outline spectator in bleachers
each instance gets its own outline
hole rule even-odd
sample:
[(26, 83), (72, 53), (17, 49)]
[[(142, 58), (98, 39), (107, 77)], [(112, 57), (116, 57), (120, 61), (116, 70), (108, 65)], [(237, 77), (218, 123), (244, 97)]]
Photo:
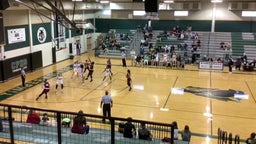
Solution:
[(227, 42), (226, 45), (226, 50), (232, 50), (232, 47), (230, 42)]
[(252, 144), (252, 142), (255, 138), (256, 137), (256, 133), (254, 132), (252, 133), (251, 133), (249, 138), (247, 138), (246, 143), (247, 144)]
[(176, 36), (178, 33), (176, 27), (173, 27), (172, 32), (172, 36), (176, 37)]
[(247, 62), (247, 57), (246, 53), (242, 53), (244, 54), (241, 56), (241, 62), (243, 63)]
[(187, 141), (189, 144), (191, 137), (191, 133), (189, 129), (189, 126), (187, 125), (185, 125), (184, 129), (181, 134), (182, 140), (183, 141)]
[(71, 130), (72, 133), (83, 134), (88, 134), (89, 132), (89, 125), (88, 127), (86, 119), (83, 115), (83, 111), (81, 109), (78, 113), (78, 115), (74, 118), (73, 122), (73, 126)]
[(142, 30), (140, 25), (138, 25), (137, 28), (137, 32), (141, 32)]
[(197, 50), (197, 46), (195, 42), (193, 42), (191, 46), (192, 50), (192, 52), (196, 52)]
[(219, 57), (215, 60), (219, 63), (222, 63), (222, 61), (220, 57)]
[(172, 45), (169, 52), (172, 53), (176, 50), (175, 49), (174, 45)]
[(177, 65), (177, 54), (174, 52), (172, 55), (171, 63), (172, 67), (176, 67)]
[(198, 33), (195, 33), (195, 35), (194, 39), (197, 40), (199, 39), (199, 37)]
[(124, 40), (124, 36), (125, 37), (123, 33), (120, 33), (120, 40)]
[(39, 123), (42, 125), (47, 126), (49, 125), (49, 118), (47, 113), (44, 113), (42, 119), (43, 120)]
[(103, 51), (104, 56), (105, 55), (108, 55), (109, 51), (107, 47), (105, 47)]
[(174, 129), (174, 137), (173, 135), (174, 139), (174, 140), (178, 140), (178, 125), (176, 121), (174, 121), (173, 120), (172, 125)]
[(142, 58), (140, 54), (136, 57), (135, 61), (136, 59), (135, 66), (138, 64), (141, 65)]
[(186, 37), (185, 36), (183, 30), (179, 35), (179, 38), (177, 39), (182, 40)]
[(157, 66), (159, 65), (159, 58), (160, 60), (159, 55), (159, 53), (157, 53), (155, 54), (154, 65)]
[(230, 57), (228, 63), (229, 71), (230, 75), (232, 73), (233, 61), (232, 57)]
[(144, 65), (149, 65), (149, 62), (150, 58), (148, 54), (145, 54), (143, 57), (144, 61)]
[(188, 25), (187, 27), (186, 25), (186, 32), (189, 33), (192, 31), (192, 26)]
[(220, 49), (223, 49), (224, 51), (224, 44), (226, 43), (222, 42), (220, 44)]
[(204, 55), (202, 59), (202, 61), (208, 61), (207, 55)]
[(64, 117), (62, 120), (62, 126), (65, 127), (70, 127), (71, 119), (67, 117)]
[(30, 111), (29, 109), (29, 111), (26, 122), (28, 123), (35, 124), (39, 124), (40, 122), (40, 117), (38, 113), (31, 109)]
[(157, 37), (157, 42), (161, 42), (162, 40), (161, 36), (159, 34)]
[(178, 51), (183, 50), (182, 45), (179, 43), (177, 46)]
[(188, 49), (188, 44), (186, 43), (184, 43), (183, 48), (184, 51), (187, 51)]
[(124, 127), (123, 136), (127, 138), (132, 138), (136, 136), (136, 129), (134, 125), (133, 123), (132, 125), (132, 118), (130, 117), (128, 117), (127, 121), (124, 125)]
[(201, 47), (201, 40), (199, 40), (201, 39), (197, 40), (197, 48), (200, 49)]
[(240, 71), (242, 63), (241, 64), (241, 60), (242, 59), (238, 58), (237, 59), (235, 62), (235, 69)]
[(152, 140), (152, 135), (149, 129), (147, 128), (146, 127), (145, 123), (143, 122), (141, 122), (141, 126), (138, 130), (138, 133), (139, 139), (148, 140), (152, 141), (150, 140)]

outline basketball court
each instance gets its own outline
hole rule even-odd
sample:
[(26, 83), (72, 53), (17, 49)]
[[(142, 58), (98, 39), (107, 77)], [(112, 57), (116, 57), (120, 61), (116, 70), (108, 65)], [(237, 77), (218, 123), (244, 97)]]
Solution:
[[(99, 108), (101, 99), (107, 89), (113, 98), (112, 116), (117, 117), (131, 117), (135, 119), (168, 123), (173, 121), (177, 121), (180, 132), (188, 124), (193, 134), (191, 144), (218, 143), (216, 138), (218, 128), (233, 134), (239, 134), (242, 140), (246, 139), (256, 128), (255, 122), (256, 118), (256, 95), (255, 84), (256, 78), (254, 72), (248, 73), (235, 71), (231, 74), (228, 73), (226, 68), (222, 71), (197, 70), (197, 66), (193, 65), (186, 66), (185, 70), (179, 69), (147, 67), (130, 67), (130, 61), (127, 61), (128, 67), (124, 69), (121, 65), (121, 59), (112, 59), (112, 71), (114, 74), (111, 81), (107, 78), (102, 82), (107, 59), (90, 57), (95, 62), (93, 83), (87, 80), (84, 85), (79, 77), (71, 79), (72, 72), (72, 65), (75, 60), (84, 61), (88, 58), (88, 54), (84, 54), (72, 60), (67, 60), (27, 74), (27, 88), (23, 89), (21, 86), (21, 81), (20, 77), (15, 78), (1, 84), (1, 93), (2, 99), (6, 97), (1, 103), (42, 108), (78, 112), (81, 108), (85, 113), (102, 115), (101, 109)], [(43, 84), (45, 78), (49, 79), (51, 89), (47, 100), (43, 96), (37, 101), (35, 101), (36, 97), (41, 93)], [(64, 89), (63, 93), (59, 90), (55, 94), (56, 74), (62, 71), (64, 79)], [(133, 89), (129, 92), (126, 82), (126, 76), (127, 69), (131, 70), (132, 83)], [(207, 136), (211, 138), (207, 140)]]

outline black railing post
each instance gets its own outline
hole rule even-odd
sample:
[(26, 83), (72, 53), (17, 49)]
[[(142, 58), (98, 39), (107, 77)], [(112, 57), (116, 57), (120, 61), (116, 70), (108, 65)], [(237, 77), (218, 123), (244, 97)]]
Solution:
[(13, 125), (12, 112), (11, 108), (12, 107), (8, 106), (8, 117), (9, 125), (10, 135), (11, 143), (14, 144), (14, 136)]
[(58, 139), (58, 144), (61, 144), (62, 143), (61, 136), (61, 125), (62, 127), (61, 122), (61, 116), (60, 112), (57, 112), (57, 125)]
[(172, 124), (171, 129), (171, 142), (169, 143), (174, 144), (174, 126)]
[(112, 118), (108, 119), (110, 120), (111, 128), (111, 144), (115, 144), (115, 120)]

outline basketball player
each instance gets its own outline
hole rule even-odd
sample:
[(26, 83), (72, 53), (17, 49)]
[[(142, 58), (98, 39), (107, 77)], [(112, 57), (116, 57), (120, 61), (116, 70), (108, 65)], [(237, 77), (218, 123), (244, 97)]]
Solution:
[(112, 79), (111, 75), (112, 76), (111, 68), (110, 70), (109, 66), (106, 66), (105, 70), (104, 71), (104, 77), (102, 81), (103, 81), (107, 78), (105, 77), (109, 77), (111, 81)]
[(89, 72), (86, 79), (87, 81), (89, 77), (91, 78), (90, 82), (94, 81), (93, 80), (94, 64), (93, 60), (90, 64), (89, 68)]
[(63, 94), (63, 87), (64, 89), (63, 82), (63, 77), (61, 73), (59, 73), (57, 74), (56, 83), (56, 94), (58, 90), (58, 85), (61, 85), (61, 91)]
[(73, 65), (73, 72), (71, 78), (72, 79), (74, 75), (77, 75), (78, 78), (78, 68), (79, 64), (78, 66), (78, 61), (75, 61)]
[(45, 95), (45, 99), (49, 98), (47, 97), (47, 93), (48, 93), (50, 89), (50, 85), (48, 81), (47, 80), (47, 79), (44, 80), (43, 91), (42, 90), (41, 94), (38, 94), (40, 95), (36, 98), (36, 102), (44, 93)]
[(111, 70), (111, 66), (112, 66), (110, 58), (107, 60), (107, 66), (110, 70), (112, 76), (113, 74)]
[(132, 88), (131, 85), (132, 81), (131, 77), (131, 73), (129, 69), (128, 68), (126, 76), (127, 80), (127, 84), (129, 88), (129, 90), (130, 92)]
[(84, 84), (85, 77), (85, 73), (88, 69), (88, 72), (90, 67), (90, 62), (87, 60), (86, 59), (84, 65), (83, 63), (84, 66), (83, 71), (81, 75), (82, 79), (82, 84)]

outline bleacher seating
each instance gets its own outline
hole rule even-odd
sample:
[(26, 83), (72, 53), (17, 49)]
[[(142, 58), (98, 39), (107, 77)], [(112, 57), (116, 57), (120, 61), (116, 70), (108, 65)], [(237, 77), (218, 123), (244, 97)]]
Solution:
[[(106, 143), (129, 143), (133, 144), (154, 143), (162, 143), (161, 140), (162, 138), (171, 136), (171, 131), (174, 131), (171, 124), (159, 123), (155, 122), (143, 121), (133, 119), (133, 123), (138, 130), (141, 122), (145, 122), (147, 126), (151, 131), (153, 135), (152, 141), (142, 140), (138, 139), (137, 135), (133, 138), (124, 138), (122, 134), (118, 132), (119, 123), (127, 121), (127, 118), (121, 118), (113, 117), (108, 121), (106, 123), (102, 123), (103, 116), (87, 114), (83, 114), (86, 117), (87, 123), (90, 127), (90, 130), (88, 134), (77, 134), (71, 133), (72, 121), (70, 127), (62, 126), (61, 121), (62, 119), (68, 117), (72, 120), (78, 113), (71, 112), (67, 112), (27, 107), (15, 106), (0, 104), (0, 110), (2, 110), (0, 117), (1, 117), (1, 123), (3, 127), (3, 131), (0, 134), (0, 139), (3, 140), (13, 141), (14, 140), (23, 141), (24, 143), (51, 144), (55, 144), (60, 142), (63, 144), (71, 144), (91, 143), (95, 144)], [(50, 126), (46, 126), (38, 124), (32, 124), (26, 123), (27, 111), (31, 110), (31, 109), (35, 110), (41, 117), (44, 113), (48, 113)], [(10, 121), (8, 118), (8, 113), (11, 114), (12, 118)], [(0, 143), (4, 143), (7, 141), (0, 141)]]

